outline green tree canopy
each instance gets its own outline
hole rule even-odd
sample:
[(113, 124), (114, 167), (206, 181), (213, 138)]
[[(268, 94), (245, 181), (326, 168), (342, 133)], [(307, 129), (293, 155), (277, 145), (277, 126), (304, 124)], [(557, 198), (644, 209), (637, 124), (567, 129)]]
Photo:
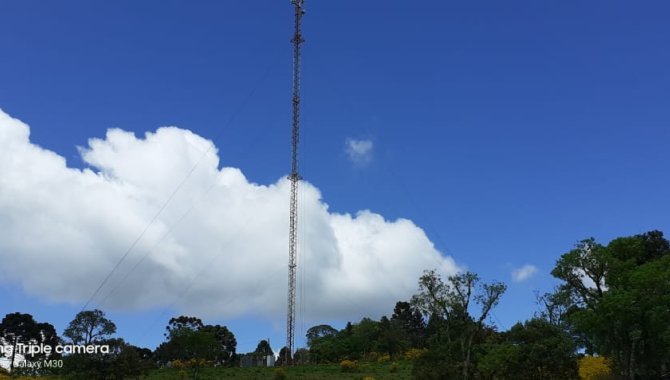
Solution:
[(286, 346), (285, 346), (280, 349), (277, 360), (276, 365), (282, 366), (285, 365), (289, 365), (293, 364), (293, 359), (294, 359), (291, 353)]
[(420, 310), (408, 302), (400, 301), (396, 303), (390, 321), (393, 327), (399, 330), (400, 333), (405, 341), (407, 346), (416, 348), (423, 347), (424, 343), (426, 325)]
[(319, 325), (311, 327), (307, 330), (306, 335), (307, 343), (309, 347), (317, 340), (321, 338), (334, 336), (337, 334), (338, 330), (329, 325)]
[(71, 340), (75, 344), (83, 344), (87, 345), (108, 338), (116, 332), (116, 327), (113, 322), (106, 318), (103, 311), (95, 309), (96, 310), (82, 311), (78, 313), (65, 330), (63, 335)]
[(110, 338), (97, 341), (98, 344), (103, 344), (109, 346), (110, 350), (108, 354), (103, 353), (85, 354), (76, 354), (68, 355), (63, 358), (64, 364), (60, 374), (68, 379), (123, 379), (140, 378), (148, 373), (150, 369), (154, 368), (154, 362), (150, 350), (136, 347), (128, 344), (121, 338)]
[(478, 369), (482, 374), (501, 379), (537, 380), (569, 380), (578, 378), (576, 348), (572, 338), (560, 328), (543, 319), (536, 318), (523, 323), (517, 323), (508, 332), (503, 334), (504, 342), (486, 345), (486, 353), (479, 358)]
[(195, 331), (188, 328), (184, 328), (179, 330), (173, 330), (171, 338), (166, 342), (162, 343), (156, 350), (156, 356), (161, 363), (167, 363), (175, 360), (186, 361), (190, 359), (201, 359), (213, 362), (222, 357), (226, 354), (217, 338), (212, 333), (203, 331)]
[(170, 339), (173, 333), (178, 331), (180, 332), (186, 329), (193, 331), (197, 331), (204, 327), (204, 325), (201, 319), (196, 317), (187, 316), (174, 317), (170, 319), (166, 327), (166, 331), (165, 336)]
[(260, 340), (254, 352), (255, 354), (261, 357), (272, 355), (274, 355), (274, 353), (270, 345), (268, 340)]
[(233, 361), (236, 353), (237, 342), (234, 335), (226, 326), (216, 325), (205, 325), (197, 331), (208, 333), (215, 337), (219, 344), (221, 350), (220, 355), (214, 358), (217, 363), (230, 365)]
[[(17, 353), (17, 344), (42, 344), (53, 347), (58, 344), (60, 340), (57, 335), (55, 328), (50, 324), (46, 323), (37, 323), (34, 319), (32, 315), (17, 312), (8, 314), (4, 317), (0, 323), (0, 344), (11, 347), (11, 353), (3, 352), (3, 354), (10, 362), (10, 371), (13, 372)], [(46, 357), (42, 354), (34, 354), (31, 359)]]
[[(419, 282), (419, 293), (412, 298), (412, 304), (437, 323), (441, 320), (439, 336), (445, 340), (434, 342), (434, 351), (440, 351), (437, 357), (448, 362), (445, 366), (452, 366), (459, 369), (462, 378), (466, 380), (472, 377), (473, 348), (477, 339), (485, 331), (485, 322), (490, 312), (498, 303), (507, 286), (501, 282), (485, 283), (480, 283), (479, 276), (471, 272), (465, 272), (450, 276), (444, 282), (436, 271), (425, 271)], [(479, 306), (479, 316), (473, 316), (470, 311), (474, 303)], [(429, 367), (435, 363), (425, 362), (423, 364)]]
[(176, 360), (202, 359), (219, 364), (232, 365), (235, 358), (237, 342), (235, 336), (226, 326), (216, 325), (205, 325), (200, 318), (188, 316), (180, 316), (169, 319), (166, 329), (166, 341), (156, 349), (156, 356), (160, 363), (165, 363)]
[(567, 313), (567, 319), (575, 333), (584, 337), (583, 344), (589, 353), (597, 353), (611, 358), (620, 375), (627, 379), (659, 378), (670, 366), (670, 315), (670, 244), (658, 230), (643, 234), (615, 239), (606, 246), (600, 245), (593, 239), (584, 240), (558, 260), (552, 274), (563, 282), (561, 289), (569, 295), (570, 304)]

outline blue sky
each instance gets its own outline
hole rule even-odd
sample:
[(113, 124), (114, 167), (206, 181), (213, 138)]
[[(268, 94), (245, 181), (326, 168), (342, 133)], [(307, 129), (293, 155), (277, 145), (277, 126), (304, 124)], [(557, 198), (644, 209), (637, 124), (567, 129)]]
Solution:
[[(405, 217), (423, 229), (438, 250), (488, 280), (504, 280), (510, 286), (492, 320), (504, 329), (531, 316), (536, 309), (533, 291), (548, 291), (555, 284), (549, 273), (556, 259), (581, 239), (593, 236), (604, 244), (613, 238), (657, 229), (670, 232), (670, 191), (668, 147), (670, 141), (669, 4), (660, 0), (641, 3), (602, 1), (536, 2), (354, 1), (320, 2), (307, 0), (304, 30), (301, 173), (320, 193), (334, 214), (370, 210), (391, 221)], [(292, 8), (289, 1), (253, 1), (115, 1), (4, 1), (0, 6), (0, 109), (30, 126), (30, 141), (65, 158), (70, 168), (89, 167), (76, 147), (87, 145), (89, 137), (103, 139), (109, 127), (132, 131), (139, 137), (162, 126), (175, 125), (212, 141), (219, 151), (220, 166), (239, 168), (250, 182), (270, 186), (289, 170)], [(0, 314), (23, 310), (62, 329), (84, 303), (55, 301), (29, 292), (15, 281), (1, 281)], [(125, 339), (140, 345), (156, 346), (171, 312), (161, 307), (143, 311), (108, 310)], [(283, 341), (283, 317), (242, 316), (207, 320), (231, 326), (240, 343), (240, 351), (251, 351), (259, 339), (270, 337), (277, 351)], [(347, 152), (347, 141), (370, 141), (371, 147), (361, 162), (353, 162)], [(522, 282), (512, 282), (511, 272), (525, 265), (537, 266), (537, 273)], [(277, 267), (285, 266), (285, 257), (277, 257)]]

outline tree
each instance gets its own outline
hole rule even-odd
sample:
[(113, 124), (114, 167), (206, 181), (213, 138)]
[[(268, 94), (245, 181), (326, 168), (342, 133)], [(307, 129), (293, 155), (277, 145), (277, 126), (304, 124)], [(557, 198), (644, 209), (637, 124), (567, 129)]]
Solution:
[[(506, 284), (495, 282), (490, 284), (484, 283), (479, 286), (479, 277), (470, 271), (451, 276), (444, 283), (436, 271), (425, 271), (419, 282), (419, 293), (412, 297), (412, 304), (429, 317), (436, 314), (446, 321), (444, 335), (446, 339), (444, 350), (444, 354), (454, 355), (459, 358), (461, 377), (466, 380), (470, 378), (472, 370), (472, 354), (475, 337), (481, 334), (484, 327), (484, 323), (490, 312), (498, 303), (506, 288)], [(470, 314), (470, 308), (473, 302), (480, 306), (481, 311), (477, 318), (473, 318)]]
[(395, 306), (393, 315), (391, 317), (390, 321), (393, 326), (401, 331), (409, 346), (417, 348), (422, 347), (423, 343), (426, 325), (425, 324), (420, 310), (412, 305), (408, 302), (398, 301)]
[(275, 364), (279, 366), (289, 365), (293, 364), (293, 358), (291, 354), (291, 353), (286, 346), (285, 346), (280, 349), (278, 356), (277, 362)]
[(357, 324), (353, 324), (349, 321), (343, 330), (338, 331), (329, 326), (325, 325), (316, 326), (309, 329), (307, 335), (310, 346), (309, 350), (311, 359), (315, 362), (337, 362), (344, 358), (351, 359), (356, 359), (371, 351), (378, 346), (379, 335), (381, 330), (379, 322), (374, 321), (369, 318), (364, 318)]
[[(355, 324), (348, 322), (344, 329), (338, 332), (329, 326), (317, 326), (308, 330), (308, 340), (310, 341), (310, 356), (315, 360), (321, 361), (334, 362), (343, 359), (358, 359), (373, 351), (379, 347), (380, 334), (382, 333), (380, 323), (369, 318), (362, 318), (360, 322)], [(314, 337), (318, 332), (322, 336)], [(311, 341), (309, 336), (312, 336)]]
[(95, 309), (96, 310), (82, 311), (78, 313), (65, 330), (63, 335), (71, 340), (73, 344), (80, 344), (89, 345), (95, 342), (108, 338), (116, 332), (116, 327), (113, 322), (106, 318), (103, 311)]
[(113, 363), (113, 371), (116, 378), (120, 379), (137, 378), (141, 378), (146, 376), (150, 369), (154, 368), (154, 364), (152, 362), (152, 351), (146, 348), (142, 348), (127, 344), (124, 343)]
[(565, 287), (556, 287), (553, 292), (548, 292), (541, 295), (536, 293), (536, 300), (541, 309), (536, 315), (540, 318), (545, 320), (551, 324), (562, 328), (566, 328), (566, 318), (570, 311), (570, 307), (574, 303), (570, 291), (566, 291)]
[(214, 336), (220, 344), (221, 354), (220, 356), (215, 358), (216, 363), (231, 365), (235, 357), (237, 342), (234, 335), (226, 326), (214, 325), (205, 325), (197, 331), (208, 333)]
[(382, 316), (379, 323), (380, 331), (377, 343), (377, 351), (388, 353), (391, 357), (400, 354), (408, 348), (409, 344), (405, 332), (398, 327), (398, 323), (392, 323), (387, 316)]
[[(61, 343), (61, 338), (58, 336), (54, 326), (48, 323), (36, 323), (36, 329), (37, 333), (35, 338), (30, 343), (38, 345), (42, 344), (51, 347), (50, 353), (42, 352), (29, 355), (32, 361), (44, 359), (57, 359), (63, 356), (55, 351), (56, 346)], [(30, 376), (38, 376), (51, 373), (55, 370), (41, 367), (39, 368), (31, 367), (23, 368), (19, 371), (17, 373)]]
[(347, 333), (345, 329), (334, 335), (328, 335), (312, 340), (309, 350), (311, 359), (316, 363), (323, 362), (336, 362), (351, 352), (348, 344), (348, 340), (351, 334)]
[(331, 337), (336, 335), (338, 331), (334, 328), (329, 325), (317, 325), (319, 326), (314, 326), (308, 329), (306, 333), (307, 343), (309, 347), (317, 340), (326, 337)]
[(570, 336), (558, 327), (542, 319), (532, 319), (522, 324), (518, 323), (511, 328), (507, 336), (509, 344), (517, 348), (515, 359), (512, 367), (514, 371), (510, 376), (519, 379), (546, 379), (565, 380), (578, 378), (577, 367), (576, 348)]
[(165, 336), (169, 338), (176, 331), (182, 331), (186, 329), (193, 331), (197, 331), (204, 327), (202, 320), (196, 317), (184, 316), (180, 316), (178, 317), (174, 317), (170, 319), (166, 327), (166, 331)]
[(210, 361), (219, 364), (231, 365), (235, 358), (237, 342), (234, 335), (226, 326), (216, 325), (205, 325), (198, 317), (181, 316), (170, 319), (165, 329), (166, 342), (162, 343), (156, 350), (156, 355), (160, 362), (165, 363), (176, 360), (184, 361), (194, 359), (200, 359)]
[(269, 341), (265, 340), (261, 340), (258, 344), (254, 352), (258, 357), (264, 357), (272, 355), (274, 355), (274, 353), (271, 347), (270, 346)]
[(517, 323), (508, 331), (496, 335), (483, 344), (478, 359), (477, 369), (481, 376), (486, 379), (552, 380), (569, 380), (578, 378), (576, 348), (571, 336), (559, 327), (542, 318), (534, 318), (524, 323)]
[(670, 366), (670, 359), (667, 354), (670, 350), (670, 327), (667, 323), (670, 318), (670, 259), (670, 244), (659, 231), (652, 231), (644, 234), (614, 239), (606, 246), (600, 245), (592, 238), (581, 241), (573, 250), (561, 256), (552, 272), (555, 277), (563, 281), (563, 289), (571, 295), (571, 310), (568, 314), (567, 320), (573, 329), (584, 337), (584, 345), (588, 353), (594, 353), (611, 357), (615, 368), (624, 379), (659, 378)]
[[(11, 347), (11, 354), (4, 353), (8, 358), (10, 362), (10, 372), (14, 372), (14, 365), (16, 358), (18, 344), (42, 344), (53, 347), (59, 343), (59, 339), (53, 326), (47, 323), (37, 323), (31, 315), (18, 312), (7, 314), (0, 323), (0, 344), (6, 345)], [(44, 358), (45, 354), (36, 354), (31, 358)]]
[(195, 331), (188, 328), (184, 328), (179, 330), (174, 330), (169, 340), (161, 344), (156, 350), (156, 356), (161, 363), (167, 363), (175, 360), (186, 361), (193, 359), (200, 359), (212, 362), (225, 355), (220, 343), (214, 335), (208, 332), (202, 331)]
[(350, 359), (358, 359), (373, 351), (377, 345), (380, 334), (380, 326), (378, 322), (364, 316), (359, 323), (352, 325), (352, 331), (345, 339), (347, 343), (349, 355), (348, 355)]
[[(295, 364), (300, 365), (310, 364), (311, 363), (309, 350), (305, 348), (300, 348), (296, 350), (296, 351), (293, 358)], [(281, 359), (281, 354), (280, 357)]]
[(146, 356), (150, 350), (136, 347), (128, 344), (121, 338), (108, 338), (110, 339), (98, 340), (97, 343), (109, 346), (110, 350), (108, 354), (99, 353), (89, 354), (76, 354), (68, 355), (63, 358), (64, 364), (60, 375), (64, 375), (68, 379), (122, 379), (139, 378), (146, 375), (151, 368), (155, 367), (151, 356)]

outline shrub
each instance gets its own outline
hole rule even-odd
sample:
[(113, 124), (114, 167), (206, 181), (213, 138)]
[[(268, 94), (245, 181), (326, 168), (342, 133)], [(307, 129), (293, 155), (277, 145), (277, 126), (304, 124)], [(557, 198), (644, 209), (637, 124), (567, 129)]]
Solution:
[(611, 364), (610, 360), (604, 357), (595, 356), (585, 356), (579, 360), (579, 375), (581, 380), (602, 380), (609, 379), (611, 374)]
[(287, 375), (284, 369), (282, 368), (278, 368), (274, 370), (274, 372), (273, 376), (274, 380), (285, 380), (287, 379)]
[(404, 357), (407, 360), (414, 360), (422, 356), (428, 350), (424, 349), (412, 348), (405, 352)]
[(438, 347), (440, 348), (430, 350), (415, 360), (413, 364), (412, 375), (414, 379), (431, 380), (442, 380), (457, 379), (461, 377), (462, 372), (457, 361), (451, 360), (452, 356), (448, 349), (444, 347)]
[(180, 369), (178, 372), (178, 376), (179, 380), (184, 380), (188, 379), (188, 374), (184, 369)]
[(342, 372), (357, 372), (359, 369), (358, 364), (354, 361), (347, 360), (343, 360), (340, 364), (340, 369), (341, 367)]
[(399, 367), (398, 363), (395, 362), (391, 364), (390, 369), (389, 369), (391, 373), (396, 373), (398, 371)]
[(195, 368), (208, 366), (212, 366), (213, 362), (200, 358), (192, 358), (183, 363), (183, 365), (187, 368)]
[(372, 351), (372, 352), (367, 353), (365, 356), (365, 360), (371, 362), (375, 362), (380, 358), (380, 354), (377, 352)]
[(378, 358), (377, 362), (381, 364), (386, 363), (390, 361), (390, 355), (386, 354), (384, 354)]

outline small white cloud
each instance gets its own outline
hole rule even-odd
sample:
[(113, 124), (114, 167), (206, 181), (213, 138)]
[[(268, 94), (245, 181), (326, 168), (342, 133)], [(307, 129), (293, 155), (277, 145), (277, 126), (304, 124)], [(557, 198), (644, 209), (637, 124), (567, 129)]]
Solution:
[(513, 281), (518, 283), (526, 280), (538, 272), (538, 268), (533, 265), (527, 264), (520, 268), (516, 269), (512, 272), (512, 277)]
[(359, 140), (348, 138), (345, 142), (345, 151), (348, 157), (354, 164), (359, 165), (363, 165), (367, 164), (372, 160), (373, 146), (373, 142), (370, 140)]

